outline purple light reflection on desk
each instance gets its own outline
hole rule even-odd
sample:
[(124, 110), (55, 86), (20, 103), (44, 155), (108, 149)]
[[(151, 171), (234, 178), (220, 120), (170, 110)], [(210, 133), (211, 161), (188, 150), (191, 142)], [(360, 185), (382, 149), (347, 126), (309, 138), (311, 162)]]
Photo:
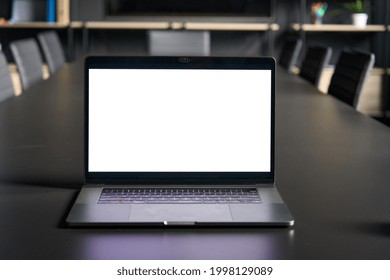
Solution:
[[(292, 255), (291, 250), (286, 250), (286, 248), (291, 247), (294, 233), (292, 229), (244, 229), (181, 229), (173, 231), (164, 229), (146, 230), (142, 232), (138, 229), (133, 230), (127, 229), (119, 233), (96, 233), (84, 239), (82, 243), (84, 254), (82, 258), (87, 259), (285, 259)], [(285, 237), (283, 242), (281, 242), (281, 236)]]

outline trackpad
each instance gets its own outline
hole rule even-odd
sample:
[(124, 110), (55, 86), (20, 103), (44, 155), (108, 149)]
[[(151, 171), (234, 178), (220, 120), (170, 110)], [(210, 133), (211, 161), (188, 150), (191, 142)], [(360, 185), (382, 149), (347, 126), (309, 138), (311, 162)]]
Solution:
[(232, 221), (232, 218), (228, 204), (213, 205), (195, 204), (136, 204), (132, 206), (130, 214), (130, 222), (164, 222), (166, 221), (171, 222), (223, 222)]

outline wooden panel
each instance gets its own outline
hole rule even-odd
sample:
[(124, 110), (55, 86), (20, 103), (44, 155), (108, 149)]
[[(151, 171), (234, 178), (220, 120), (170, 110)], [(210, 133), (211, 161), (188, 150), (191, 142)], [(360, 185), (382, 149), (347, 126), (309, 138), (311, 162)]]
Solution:
[(384, 32), (386, 29), (384, 25), (368, 25), (365, 27), (358, 27), (354, 25), (342, 24), (298, 24), (296, 23), (291, 25), (291, 28), (296, 31), (305, 30), (303, 31), (312, 32)]
[(68, 27), (68, 24), (66, 23), (58, 23), (40, 22), (18, 22), (14, 23), (0, 24), (0, 28), (64, 28)]
[(79, 21), (73, 21), (75, 22), (70, 22), (70, 27), (73, 28), (83, 28), (83, 22)]
[(60, 23), (69, 24), (70, 20), (70, 1), (68, 0), (57, 0), (57, 21)]
[(266, 31), (271, 29), (273, 30), (277, 30), (279, 29), (279, 25), (275, 24), (261, 23), (217, 23), (197, 22), (186, 22), (184, 25), (186, 30), (212, 30), (241, 31)]
[(135, 22), (130, 22), (86, 22), (85, 25), (86, 28), (95, 29), (172, 29), (176, 30), (180, 29), (193, 30), (207, 30), (246, 31), (256, 31), (279, 30), (279, 24), (257, 23), (219, 23), (197, 22), (155, 22), (153, 21), (149, 22), (145, 21)]
[(85, 27), (91, 29), (166, 29), (170, 28), (170, 26), (169, 22), (149, 22), (145, 21), (137, 22), (132, 22), (126, 21), (128, 22), (87, 22), (85, 23)]

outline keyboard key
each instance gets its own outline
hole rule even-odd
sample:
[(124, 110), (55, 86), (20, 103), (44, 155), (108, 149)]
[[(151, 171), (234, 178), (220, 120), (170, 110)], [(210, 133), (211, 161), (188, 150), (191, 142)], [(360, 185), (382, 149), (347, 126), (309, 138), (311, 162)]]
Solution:
[(98, 203), (101, 204), (133, 204), (147, 203), (150, 204), (167, 204), (171, 203), (176, 204), (228, 204), (247, 203), (245, 204), (262, 203), (256, 189), (222, 189), (212, 188), (208, 189), (202, 188), (187, 189), (165, 188), (161, 189), (153, 188), (139, 188), (107, 187), (102, 190)]

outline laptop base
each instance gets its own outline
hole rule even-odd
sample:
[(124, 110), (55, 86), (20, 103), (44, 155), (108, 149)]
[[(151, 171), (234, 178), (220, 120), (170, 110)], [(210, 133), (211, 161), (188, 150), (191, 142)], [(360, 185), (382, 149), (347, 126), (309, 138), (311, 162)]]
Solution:
[(221, 204), (155, 204), (151, 203), (143, 204), (98, 204), (97, 202), (104, 185), (98, 186), (84, 186), (70, 212), (66, 221), (69, 226), (75, 227), (98, 226), (111, 226), (115, 227), (132, 226), (157, 226), (161, 227), (178, 226), (247, 226), (292, 226), (294, 222), (293, 218), (277, 191), (274, 187), (256, 187), (262, 202), (258, 204), (229, 204), (225, 203)]

